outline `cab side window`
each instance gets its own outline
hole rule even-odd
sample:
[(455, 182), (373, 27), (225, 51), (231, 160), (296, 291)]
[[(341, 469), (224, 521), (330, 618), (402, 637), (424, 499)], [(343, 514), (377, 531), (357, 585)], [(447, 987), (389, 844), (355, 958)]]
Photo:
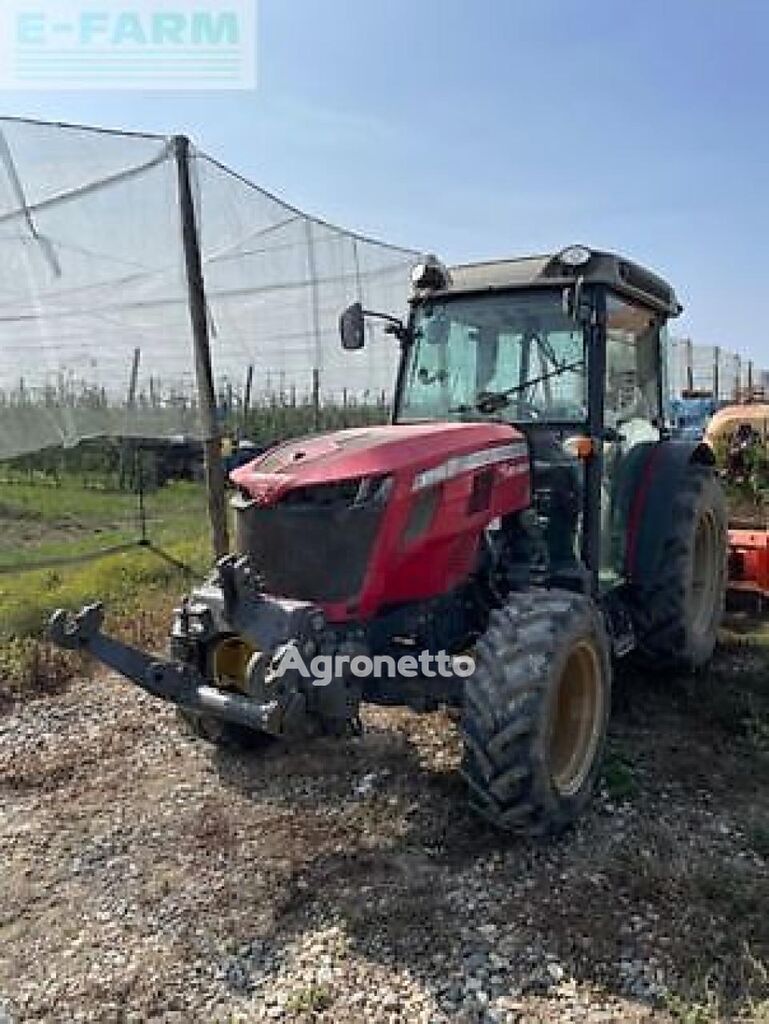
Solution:
[(622, 431), (623, 426), (634, 425), (638, 429), (645, 423), (657, 437), (661, 414), (660, 403), (659, 350), (660, 338), (659, 325), (650, 311), (610, 295), (607, 300), (607, 331), (605, 409), (605, 426)]

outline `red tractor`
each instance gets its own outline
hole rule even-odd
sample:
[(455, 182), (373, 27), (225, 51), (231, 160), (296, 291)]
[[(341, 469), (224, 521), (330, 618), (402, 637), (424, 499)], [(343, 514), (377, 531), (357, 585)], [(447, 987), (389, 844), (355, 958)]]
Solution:
[[(381, 317), (402, 348), (391, 424), (290, 440), (234, 471), (237, 553), (220, 561), (211, 577), (184, 599), (174, 618), (168, 660), (142, 653), (102, 634), (100, 605), (85, 608), (75, 620), (59, 611), (51, 623), (52, 638), (65, 647), (84, 648), (152, 694), (175, 703), (194, 732), (216, 743), (258, 745), (280, 738), (358, 730), (360, 702), (430, 708), (456, 706), (464, 745), (463, 772), (473, 807), (498, 827), (538, 834), (563, 830), (585, 806), (597, 780), (609, 713), (612, 666), (634, 652), (653, 664), (693, 670), (711, 658), (723, 609), (727, 566), (727, 516), (709, 447), (670, 439), (662, 419), (665, 322), (681, 311), (670, 285), (627, 259), (575, 245), (558, 254), (446, 268), (430, 257), (415, 268), (408, 320)], [(362, 349), (368, 312), (355, 303), (340, 317), (343, 348)]]

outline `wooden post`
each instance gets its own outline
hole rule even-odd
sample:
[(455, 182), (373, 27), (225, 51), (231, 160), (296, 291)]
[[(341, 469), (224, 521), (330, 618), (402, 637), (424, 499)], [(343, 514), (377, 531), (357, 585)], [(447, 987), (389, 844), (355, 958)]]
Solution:
[(225, 479), (221, 448), (221, 434), (218, 419), (210, 349), (209, 326), (201, 255), (189, 166), (190, 142), (185, 136), (176, 136), (173, 141), (177, 167), (181, 224), (188, 292), (188, 301), (194, 348), (196, 379), (201, 421), (204, 437), (205, 476), (214, 555), (217, 560), (229, 552), (229, 542), (225, 495)]

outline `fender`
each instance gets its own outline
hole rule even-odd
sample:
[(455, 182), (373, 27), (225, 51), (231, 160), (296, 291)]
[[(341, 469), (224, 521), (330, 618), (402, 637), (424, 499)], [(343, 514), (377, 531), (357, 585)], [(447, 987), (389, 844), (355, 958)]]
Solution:
[(665, 541), (671, 532), (673, 513), (673, 497), (688, 466), (693, 465), (715, 466), (713, 451), (704, 442), (665, 439), (659, 442), (645, 442), (635, 446), (623, 462), (615, 493), (613, 516), (614, 532), (620, 539), (624, 538), (624, 574), (630, 583), (645, 583), (655, 578), (658, 572)]

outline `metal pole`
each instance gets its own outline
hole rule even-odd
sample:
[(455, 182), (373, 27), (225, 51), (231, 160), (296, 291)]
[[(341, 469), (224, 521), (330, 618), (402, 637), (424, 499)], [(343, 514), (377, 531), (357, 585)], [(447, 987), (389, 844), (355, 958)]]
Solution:
[(713, 396), (716, 402), (718, 402), (720, 398), (720, 349), (717, 345), (714, 349), (713, 378)]
[[(137, 347), (134, 351), (127, 395), (126, 408), (126, 426), (129, 431), (129, 413), (135, 409), (138, 380), (141, 358), (141, 349)], [(122, 489), (127, 473), (129, 445), (124, 437), (120, 450), (119, 484)]]
[(691, 339), (687, 339), (686, 344), (686, 388), (689, 393), (693, 392), (694, 388), (693, 357), (693, 347)]
[(137, 478), (140, 533), (139, 546), (146, 547), (148, 543), (146, 512), (143, 466), (142, 452), (140, 444), (136, 444), (134, 448), (136, 478)]
[(197, 388), (204, 438), (205, 476), (214, 555), (217, 559), (228, 553), (229, 543), (225, 497), (225, 478), (221, 450), (221, 437), (216, 408), (216, 399), (210, 349), (209, 328), (202, 263), (189, 166), (190, 142), (185, 136), (175, 136), (174, 149), (177, 164), (180, 210), (190, 317), (193, 337)]
[(127, 408), (133, 409), (135, 404), (141, 358), (141, 348), (136, 347), (134, 352), (130, 376), (127, 400)]
[(254, 368), (254, 364), (249, 364), (247, 371), (243, 403), (242, 416), (242, 432), (245, 437), (248, 426), (248, 418), (250, 410), (253, 384)]
[(305, 225), (307, 252), (307, 260), (310, 288), (312, 324), (315, 344), (314, 362), (312, 373), (313, 430), (318, 431), (320, 427), (320, 371), (322, 363), (322, 347), (317, 272), (313, 234), (311, 221), (307, 218)]
[(320, 408), (320, 374), (318, 369), (314, 368), (312, 372), (312, 396), (313, 418), (313, 428), (316, 433), (320, 430), (321, 411)]

